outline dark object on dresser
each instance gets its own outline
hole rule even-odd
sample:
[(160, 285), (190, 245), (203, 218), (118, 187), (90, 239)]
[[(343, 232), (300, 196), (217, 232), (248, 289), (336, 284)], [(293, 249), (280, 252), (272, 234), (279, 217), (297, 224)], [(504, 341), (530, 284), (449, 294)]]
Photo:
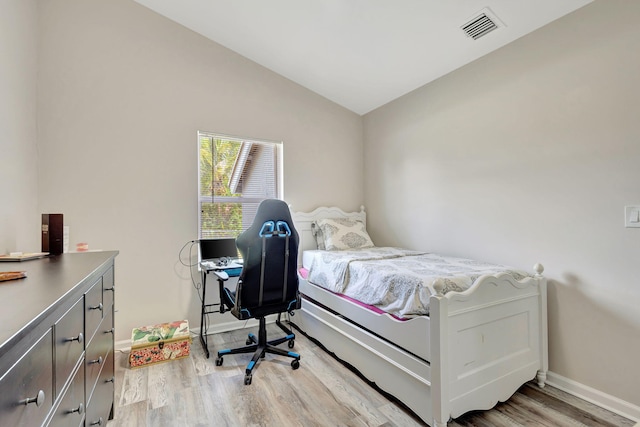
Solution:
[(42, 252), (46, 252), (52, 255), (58, 255), (63, 253), (64, 242), (63, 241), (63, 233), (64, 229), (63, 222), (63, 214), (42, 214)]

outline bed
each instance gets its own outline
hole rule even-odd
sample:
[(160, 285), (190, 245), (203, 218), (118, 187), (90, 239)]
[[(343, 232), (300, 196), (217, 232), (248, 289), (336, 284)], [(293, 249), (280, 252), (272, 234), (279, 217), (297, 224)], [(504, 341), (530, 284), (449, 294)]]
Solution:
[[(293, 319), (294, 326), (353, 367), (381, 390), (395, 397), (431, 427), (445, 427), (448, 421), (469, 411), (491, 409), (497, 402), (507, 400), (523, 384), (535, 378), (540, 387), (544, 387), (548, 368), (547, 337), (546, 279), (542, 275), (543, 267), (536, 263), (533, 273), (517, 274), (506, 268), (493, 274), (484, 274), (484, 268), (478, 268), (467, 284), (438, 279), (420, 283), (413, 291), (414, 304), (393, 304), (386, 295), (375, 297), (388, 304), (370, 305), (350, 296), (337, 279), (321, 286), (313, 283), (321, 277), (313, 272), (313, 263), (323, 239), (317, 236), (318, 226), (327, 219), (359, 223), (366, 229), (366, 214), (363, 206), (358, 212), (345, 212), (338, 208), (321, 207), (311, 212), (291, 212), (300, 239), (298, 263), (302, 306)], [(325, 270), (326, 275), (348, 276), (351, 284), (360, 273), (350, 266), (376, 262), (367, 255), (348, 262), (346, 269)], [(374, 266), (363, 282), (371, 284), (376, 271)], [(319, 250), (327, 255), (332, 251), (326, 247)], [(402, 254), (390, 258), (404, 258)]]

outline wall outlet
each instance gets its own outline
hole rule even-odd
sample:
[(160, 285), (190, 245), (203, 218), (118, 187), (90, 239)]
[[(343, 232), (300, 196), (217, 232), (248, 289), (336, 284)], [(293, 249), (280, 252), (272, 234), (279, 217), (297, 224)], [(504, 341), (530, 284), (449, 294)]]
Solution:
[(631, 206), (625, 206), (625, 227), (630, 228), (640, 228), (640, 205), (635, 205)]

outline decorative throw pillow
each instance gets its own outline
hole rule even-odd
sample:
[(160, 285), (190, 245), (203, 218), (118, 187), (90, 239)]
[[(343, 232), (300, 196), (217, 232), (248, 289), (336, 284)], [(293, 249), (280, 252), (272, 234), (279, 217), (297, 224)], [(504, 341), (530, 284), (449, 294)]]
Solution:
[(320, 250), (325, 250), (324, 236), (321, 229), (320, 228), (315, 221), (311, 223), (312, 233), (316, 240), (317, 248)]
[(343, 218), (334, 218), (330, 219), (322, 219), (315, 222), (322, 232), (324, 239), (325, 250), (340, 250), (364, 248), (375, 247), (367, 232), (364, 223), (359, 220)]

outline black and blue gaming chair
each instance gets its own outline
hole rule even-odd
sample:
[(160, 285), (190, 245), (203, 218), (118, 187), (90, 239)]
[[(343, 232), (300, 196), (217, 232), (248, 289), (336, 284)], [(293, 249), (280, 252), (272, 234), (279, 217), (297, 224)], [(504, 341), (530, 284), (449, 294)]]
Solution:
[[(300, 354), (275, 347), (288, 340), (288, 348), (293, 348), (295, 336), (292, 331), (280, 322), (280, 314), (286, 312), (293, 316), (293, 310), (300, 308), (301, 302), (298, 290), (297, 260), (299, 237), (293, 225), (289, 209), (286, 203), (280, 200), (270, 199), (261, 202), (252, 225), (236, 239), (236, 245), (243, 259), (243, 266), (235, 292), (224, 286), (227, 276), (223, 273), (217, 273), (220, 286), (221, 300), (221, 313), (228, 309), (239, 320), (254, 318), (259, 319), (259, 328), (258, 337), (250, 333), (245, 347), (218, 351), (216, 366), (222, 366), (224, 354), (254, 353), (253, 358), (246, 368), (244, 384), (251, 384), (253, 370), (260, 358), (264, 358), (267, 352), (293, 358), (291, 365), (296, 370), (299, 366)], [(277, 325), (285, 332), (287, 336), (267, 342), (265, 315), (278, 314)]]

